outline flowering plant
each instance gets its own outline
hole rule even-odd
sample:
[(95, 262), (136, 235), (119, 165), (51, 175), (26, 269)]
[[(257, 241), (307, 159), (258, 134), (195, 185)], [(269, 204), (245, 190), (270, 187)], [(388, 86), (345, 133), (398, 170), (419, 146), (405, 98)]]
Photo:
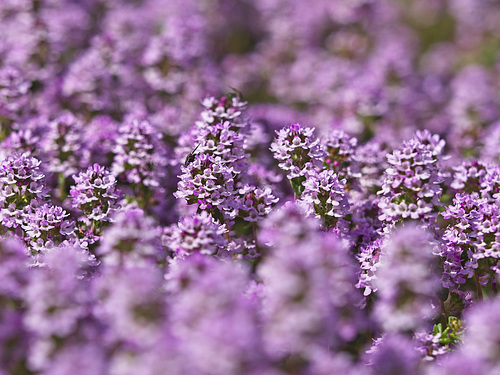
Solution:
[(0, 325), (0, 375), (393, 375), (500, 374), (500, 25), (500, 4), (494, 0), (358, 0), (354, 1), (304, 0), (207, 1), (203, 0), (1, 0), (0, 5)]

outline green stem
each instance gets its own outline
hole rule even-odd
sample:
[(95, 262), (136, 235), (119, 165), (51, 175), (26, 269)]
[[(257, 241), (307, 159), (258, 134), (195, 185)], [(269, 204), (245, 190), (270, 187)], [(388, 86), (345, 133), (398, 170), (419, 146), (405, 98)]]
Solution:
[(62, 202), (66, 197), (66, 180), (63, 174), (59, 172), (58, 177), (58, 192), (59, 198)]

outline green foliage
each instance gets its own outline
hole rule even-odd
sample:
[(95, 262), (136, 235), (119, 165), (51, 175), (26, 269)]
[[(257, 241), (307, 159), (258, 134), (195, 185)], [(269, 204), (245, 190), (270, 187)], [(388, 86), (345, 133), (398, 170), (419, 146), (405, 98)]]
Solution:
[(297, 197), (300, 197), (303, 192), (305, 188), (303, 184), (303, 183), (306, 179), (306, 177), (302, 176), (298, 177), (296, 177), (291, 179), (290, 182), (293, 190)]
[(463, 333), (463, 326), (461, 320), (455, 317), (451, 316), (448, 317), (448, 321), (445, 329), (443, 329), (443, 325), (441, 323), (434, 325), (433, 330), (433, 336), (440, 335), (439, 342), (446, 345), (457, 345), (460, 341), (462, 337)]

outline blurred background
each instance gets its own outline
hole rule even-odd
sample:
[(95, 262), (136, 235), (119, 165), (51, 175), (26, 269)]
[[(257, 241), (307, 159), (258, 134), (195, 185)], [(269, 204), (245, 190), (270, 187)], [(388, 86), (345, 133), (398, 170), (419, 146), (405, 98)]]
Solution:
[(365, 141), (381, 133), (389, 140), (408, 138), (416, 128), (426, 128), (447, 137), (449, 148), (466, 157), (477, 157), (485, 146), (483, 139), (499, 139), (498, 115), (500, 24), (500, 3), (495, 0), (426, 0), (414, 1), (392, 0), (155, 0), (3, 0), (0, 4), (0, 56), (2, 132), (7, 135), (12, 124), (35, 115), (51, 117), (62, 110), (70, 110), (88, 122), (101, 114), (119, 121), (128, 113), (142, 113), (173, 140), (195, 121), (200, 111), (199, 101), (207, 95), (220, 95), (237, 88), (249, 102), (252, 116), (272, 127), (281, 127), (286, 123), (301, 121), (322, 131), (339, 128)]

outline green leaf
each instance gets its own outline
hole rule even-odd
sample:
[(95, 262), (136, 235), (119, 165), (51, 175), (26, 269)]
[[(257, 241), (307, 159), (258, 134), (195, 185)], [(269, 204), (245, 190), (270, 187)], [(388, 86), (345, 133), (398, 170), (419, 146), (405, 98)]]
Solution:
[(435, 325), (434, 325), (432, 333), (434, 334), (432, 335), (436, 335), (442, 332), (442, 324), (440, 323)]
[(301, 196), (305, 188), (303, 184), (303, 183), (306, 179), (306, 177), (302, 176), (298, 177), (296, 177), (290, 180), (291, 185), (294, 192), (297, 196)]

